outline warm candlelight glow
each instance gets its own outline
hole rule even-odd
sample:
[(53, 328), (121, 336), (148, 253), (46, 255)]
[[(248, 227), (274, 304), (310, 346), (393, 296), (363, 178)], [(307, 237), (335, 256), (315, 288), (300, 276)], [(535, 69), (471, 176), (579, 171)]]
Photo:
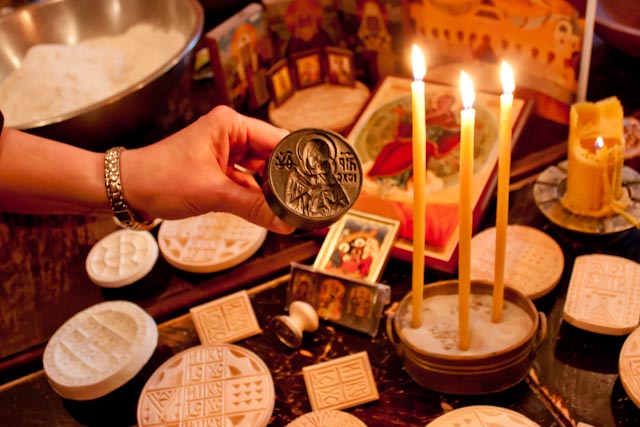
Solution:
[(570, 114), (569, 133), (567, 153), (568, 157), (567, 169), (566, 190), (561, 200), (563, 206), (575, 214), (597, 218), (601, 218), (612, 214), (625, 212), (627, 204), (622, 185), (622, 172), (624, 164), (624, 153), (625, 147), (623, 122), (624, 118), (624, 110), (620, 101), (615, 96), (595, 102), (572, 103)]
[(513, 93), (515, 89), (515, 82), (512, 70), (507, 62), (503, 61), (501, 67), (501, 78), (504, 92), (500, 97), (499, 146), (499, 157), (496, 214), (496, 233), (493, 298), (492, 305), (492, 322), (497, 323), (502, 321), (504, 301), (504, 285), (506, 250), (508, 222), (510, 170), (512, 137), (512, 127), (511, 122), (513, 99)]
[(426, 63), (424, 55), (422, 51), (418, 46), (414, 44), (412, 50), (412, 63), (414, 80), (419, 81), (424, 80), (426, 73)]
[(464, 108), (467, 109), (472, 108), (475, 101), (475, 94), (472, 81), (468, 75), (463, 71), (461, 71), (460, 78), (460, 82), (462, 102)]
[(512, 94), (515, 90), (515, 84), (513, 72), (509, 65), (506, 61), (502, 61), (501, 66), (501, 80), (503, 88), (503, 93)]
[(468, 75), (462, 70), (460, 79), (461, 93), (464, 108), (461, 112), (460, 159), (459, 179), (460, 183), (459, 220), (459, 305), (459, 349), (468, 350), (470, 346), (470, 333), (469, 318), (471, 285), (470, 278), (472, 223), (473, 218), (472, 209), (472, 183), (473, 179), (475, 110), (472, 108), (475, 101), (475, 95), (472, 82)]
[(414, 45), (412, 54), (415, 81), (411, 82), (412, 105), (413, 193), (413, 257), (412, 262), (412, 301), (413, 305), (412, 328), (418, 328), (422, 323), (422, 310), (424, 279), (424, 266), (426, 215), (425, 201), (426, 173), (426, 133), (425, 110), (425, 84), (423, 80), (426, 72), (424, 55), (418, 46)]

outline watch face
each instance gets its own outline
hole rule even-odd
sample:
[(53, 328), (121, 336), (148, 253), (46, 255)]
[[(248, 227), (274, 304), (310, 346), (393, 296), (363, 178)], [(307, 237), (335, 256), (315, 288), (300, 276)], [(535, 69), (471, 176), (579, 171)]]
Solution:
[(297, 329), (290, 321), (290, 319), (286, 316), (276, 316), (273, 321), (274, 332), (277, 338), (283, 343), (289, 347), (293, 348), (297, 348), (301, 346), (302, 342), (302, 332)]
[(355, 150), (342, 136), (334, 132), (320, 129), (301, 129), (286, 136), (273, 150), (268, 162), (263, 190), (272, 209), (282, 220), (295, 227), (305, 230), (313, 230), (329, 226), (345, 214), (354, 204), (360, 193), (363, 178), (361, 162)]

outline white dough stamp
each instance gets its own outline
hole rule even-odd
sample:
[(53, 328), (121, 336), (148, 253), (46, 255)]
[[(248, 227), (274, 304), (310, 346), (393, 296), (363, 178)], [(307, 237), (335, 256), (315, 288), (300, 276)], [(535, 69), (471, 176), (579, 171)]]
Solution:
[(454, 426), (477, 427), (492, 427), (496, 426), (505, 427), (540, 427), (538, 424), (518, 412), (505, 408), (487, 405), (475, 405), (461, 408), (448, 412), (440, 416), (424, 427), (449, 427)]
[(267, 236), (267, 230), (232, 214), (220, 212), (209, 213), (181, 220), (163, 221), (158, 232), (158, 243), (161, 253), (168, 263), (181, 270), (197, 273), (207, 273), (216, 272), (236, 266), (250, 257), (260, 248)]
[(314, 411), (333, 409), (338, 410), (352, 407), (379, 399), (379, 396), (367, 352), (363, 351), (355, 354), (338, 358), (330, 361), (308, 366), (302, 368), (305, 383), (311, 406)]
[(640, 408), (640, 328), (638, 328), (627, 337), (620, 352), (619, 359), (619, 374), (622, 385), (632, 401)]
[(236, 427), (267, 427), (275, 405), (275, 392), (273, 380), (266, 364), (254, 353), (244, 348), (231, 344), (217, 344), (196, 346), (183, 351), (170, 358), (155, 371), (144, 386), (138, 402), (137, 419), (139, 427), (162, 426), (170, 427), (213, 426)]
[(158, 245), (152, 234), (147, 231), (141, 231), (126, 229), (122, 229), (109, 234), (96, 243), (89, 252), (85, 264), (86, 269), (90, 279), (98, 285), (109, 288), (116, 288), (131, 284), (142, 278), (150, 272), (158, 259)]
[(368, 427), (362, 421), (353, 415), (345, 412), (334, 410), (326, 410), (322, 411), (312, 411), (297, 418), (285, 427)]
[(615, 256), (599, 254), (578, 256), (574, 264), (564, 308), (564, 319), (569, 323), (579, 328), (596, 333), (611, 335), (625, 335), (633, 331), (638, 325), (640, 317), (640, 264), (628, 259)]
[(248, 293), (244, 290), (235, 293), (192, 308), (190, 310), (198, 335), (202, 344), (230, 343), (244, 339), (262, 332), (251, 303)]
[[(507, 231), (504, 280), (506, 285), (516, 289), (533, 299), (539, 298), (545, 295), (555, 287), (561, 278), (564, 267), (564, 255), (558, 243), (545, 233), (530, 227), (518, 225), (509, 225)], [(475, 280), (483, 280), (493, 283), (495, 278), (495, 251), (496, 230), (493, 226), (477, 234), (472, 240), (471, 278)]]
[(78, 313), (65, 322), (53, 335), (46, 346), (43, 357), (44, 370), (53, 389), (63, 397), (75, 400), (88, 400), (103, 396), (123, 385), (137, 374), (151, 357), (157, 345), (158, 333), (156, 322), (144, 310), (135, 304), (127, 301), (109, 301), (94, 305)]

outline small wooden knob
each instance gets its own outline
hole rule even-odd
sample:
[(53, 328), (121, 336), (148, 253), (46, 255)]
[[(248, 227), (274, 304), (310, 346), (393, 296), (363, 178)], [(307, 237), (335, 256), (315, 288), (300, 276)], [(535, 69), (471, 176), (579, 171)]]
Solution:
[(289, 307), (289, 315), (284, 315), (276, 316), (273, 321), (275, 333), (279, 340), (291, 348), (297, 348), (302, 344), (303, 332), (307, 331), (312, 332), (318, 329), (319, 325), (319, 319), (316, 311), (309, 303), (302, 301), (294, 301)]

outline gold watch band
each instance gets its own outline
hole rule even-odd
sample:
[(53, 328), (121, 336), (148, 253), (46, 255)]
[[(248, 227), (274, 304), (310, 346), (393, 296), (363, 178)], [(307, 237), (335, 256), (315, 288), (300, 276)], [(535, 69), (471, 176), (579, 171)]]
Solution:
[(123, 193), (123, 189), (120, 174), (120, 155), (125, 147), (113, 147), (106, 151), (105, 155), (104, 164), (105, 186), (108, 199), (114, 215), (114, 220), (120, 227), (138, 230), (149, 230), (155, 227), (159, 222), (159, 220), (147, 221), (141, 221), (136, 218), (133, 211), (129, 207)]

